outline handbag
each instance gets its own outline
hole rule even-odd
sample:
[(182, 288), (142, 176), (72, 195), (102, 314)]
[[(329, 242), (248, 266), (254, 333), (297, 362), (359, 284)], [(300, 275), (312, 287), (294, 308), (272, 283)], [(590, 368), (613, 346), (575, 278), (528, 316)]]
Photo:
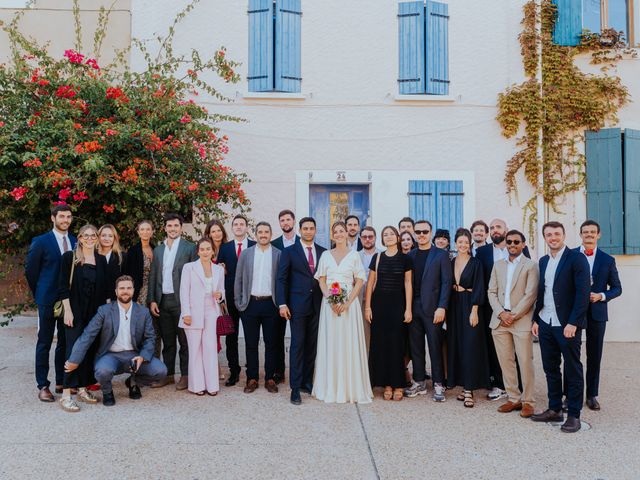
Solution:
[[(53, 306), (53, 314), (54, 318), (64, 318), (64, 305), (62, 300), (57, 300)], [(74, 250), (73, 254), (72, 265), (69, 281), (69, 289), (71, 289), (72, 284), (72, 280), (74, 272), (76, 258)]]
[(229, 314), (225, 303), (220, 303), (221, 311), (221, 315), (219, 315), (217, 319), (216, 331), (218, 337), (223, 336), (230, 335), (236, 333), (236, 329), (232, 318)]

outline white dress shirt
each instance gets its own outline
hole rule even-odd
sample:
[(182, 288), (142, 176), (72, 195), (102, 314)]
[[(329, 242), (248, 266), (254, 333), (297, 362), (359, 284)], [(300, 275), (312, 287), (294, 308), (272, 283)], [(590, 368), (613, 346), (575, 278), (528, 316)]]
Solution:
[(494, 263), (498, 262), (498, 261), (503, 259), (507, 261), (509, 257), (508, 252), (506, 247), (501, 248), (497, 247), (494, 244), (493, 249), (493, 257)]
[(347, 244), (349, 248), (353, 251), (358, 251), (358, 237), (356, 237), (356, 239), (352, 242), (351, 243), (348, 239), (347, 241)]
[(272, 296), (272, 249), (270, 245), (264, 251), (256, 245), (254, 255), (253, 274), (251, 292), (251, 296)]
[(174, 288), (172, 274), (176, 256), (179, 247), (180, 239), (178, 236), (173, 242), (170, 248), (168, 244), (168, 240), (165, 240), (165, 246), (163, 258), (162, 281), (162, 294), (174, 294)]
[(127, 312), (118, 301), (119, 319), (120, 319), (118, 331), (115, 339), (110, 349), (111, 352), (133, 351), (134, 349), (132, 342), (131, 329), (131, 322), (132, 304), (128, 305), (130, 306)]
[(510, 298), (510, 293), (512, 288), (513, 278), (516, 269), (522, 258), (522, 254), (521, 254), (512, 261), (508, 259), (506, 260), (507, 266), (507, 275), (506, 279), (504, 309), (507, 310), (511, 310), (512, 308)]
[(283, 247), (286, 248), (290, 246), (295, 244), (296, 240), (296, 237), (295, 232), (291, 239), (287, 239), (285, 235), (283, 234), (282, 238), (283, 242)]
[(61, 254), (65, 253), (63, 245), (64, 238), (66, 238), (68, 248), (67, 252), (68, 251), (72, 250), (72, 246), (69, 238), (67, 233), (61, 233), (54, 228), (52, 231), (53, 231), (55, 237), (59, 247)]
[[(580, 248), (581, 253), (585, 254), (585, 256), (589, 264), (590, 272), (590, 283), (593, 284), (593, 270), (595, 259), (597, 252), (597, 247), (593, 249), (593, 255), (589, 256), (588, 256), (584, 253), (585, 249), (583, 245), (581, 245)], [(602, 297), (601, 301), (605, 301), (606, 297), (604, 293), (601, 292), (599, 293)]]
[(539, 314), (540, 318), (552, 327), (556, 326), (561, 326), (555, 307), (555, 301), (553, 293), (554, 280), (558, 265), (567, 246), (564, 246), (555, 256), (549, 255), (549, 259), (545, 273), (544, 279), (545, 285), (543, 307)]
[(106, 259), (106, 262), (109, 263), (111, 255), (112, 255), (112, 250), (111, 250), (106, 254), (104, 255)]

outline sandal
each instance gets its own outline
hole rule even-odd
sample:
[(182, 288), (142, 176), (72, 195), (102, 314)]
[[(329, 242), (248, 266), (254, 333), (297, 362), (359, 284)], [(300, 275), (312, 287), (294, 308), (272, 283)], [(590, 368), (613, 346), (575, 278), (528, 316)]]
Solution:
[(195, 392), (194, 391), (195, 395), (199, 396), (203, 396), (205, 395), (205, 391), (198, 391), (200, 392)]
[(383, 396), (384, 400), (391, 400), (393, 396), (393, 391), (391, 387), (385, 387), (384, 393)]
[(219, 391), (214, 391), (216, 392), (208, 392), (206, 393), (210, 396), (217, 396), (218, 392)]
[(461, 393), (456, 396), (458, 397), (456, 397), (458, 401), (463, 401), (465, 400), (465, 396), (464, 391), (462, 392)]
[(468, 408), (473, 408), (475, 404), (473, 396), (473, 392), (469, 390), (464, 390), (464, 406)]
[(397, 388), (393, 390), (393, 400), (396, 401), (401, 401), (403, 398), (403, 389), (401, 388)]

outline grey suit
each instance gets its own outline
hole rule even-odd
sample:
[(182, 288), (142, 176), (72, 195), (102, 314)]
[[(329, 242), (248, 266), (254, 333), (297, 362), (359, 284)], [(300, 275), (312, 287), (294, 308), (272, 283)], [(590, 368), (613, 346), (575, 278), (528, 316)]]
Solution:
[(159, 307), (160, 313), (158, 321), (159, 330), (163, 343), (162, 356), (169, 376), (173, 376), (175, 372), (175, 360), (177, 348), (176, 336), (180, 345), (179, 358), (181, 375), (188, 376), (188, 348), (186, 336), (183, 329), (178, 327), (180, 312), (180, 300), (179, 295), (182, 270), (184, 265), (197, 259), (195, 245), (189, 241), (181, 238), (176, 253), (172, 271), (172, 282), (174, 294), (163, 294), (163, 261), (166, 247), (164, 241), (155, 247), (153, 260), (150, 273), (148, 298), (150, 303), (155, 302)]
[(272, 380), (275, 372), (278, 350), (277, 335), (281, 328), (281, 322), (285, 321), (278, 314), (275, 295), (277, 274), (281, 251), (274, 247), (270, 247), (271, 253), (271, 270), (270, 295), (257, 297), (252, 295), (254, 276), (254, 266), (257, 244), (243, 252), (238, 261), (235, 278), (234, 291), (234, 301), (241, 314), (241, 319), (245, 336), (247, 371), (247, 380), (258, 380), (259, 374), (259, 361), (258, 348), (261, 326), (265, 344), (265, 381)]
[(101, 385), (103, 393), (108, 393), (112, 391), (111, 381), (114, 375), (127, 371), (130, 360), (136, 356), (141, 356), (144, 361), (136, 376), (139, 383), (148, 384), (161, 379), (166, 375), (166, 368), (159, 359), (153, 357), (155, 338), (151, 315), (148, 309), (132, 301), (129, 313), (130, 317), (131, 340), (134, 350), (122, 352), (110, 352), (120, 327), (120, 316), (117, 301), (100, 307), (76, 342), (69, 357), (69, 362), (77, 364), (81, 363), (94, 340), (99, 336), (99, 342), (97, 350), (95, 366), (95, 376)]

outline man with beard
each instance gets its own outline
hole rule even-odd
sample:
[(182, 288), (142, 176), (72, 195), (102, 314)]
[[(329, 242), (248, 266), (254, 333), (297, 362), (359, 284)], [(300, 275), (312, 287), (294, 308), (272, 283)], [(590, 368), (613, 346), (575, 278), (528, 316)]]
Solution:
[(487, 244), (486, 240), (489, 234), (489, 226), (482, 220), (477, 220), (472, 223), (470, 230), (473, 239), (472, 252), (472, 256), (476, 256), (477, 249)]
[[(485, 291), (488, 291), (491, 276), (494, 264), (501, 260), (508, 260), (509, 256), (506, 244), (506, 235), (508, 231), (507, 225), (505, 221), (501, 219), (493, 219), (489, 226), (489, 231), (491, 239), (493, 243), (478, 248), (475, 255), (482, 263), (485, 282)], [(491, 332), (489, 325), (493, 312), (487, 295), (482, 310), (483, 316), (482, 321), (486, 330), (486, 340), (488, 344), (489, 363), (492, 389), (486, 397), (490, 400), (497, 400), (506, 396), (502, 375)], [(531, 258), (527, 247), (526, 246), (522, 252), (527, 258)]]
[(405, 231), (408, 231), (414, 239), (415, 241), (415, 236), (414, 229), (415, 221), (410, 217), (403, 217), (398, 223), (398, 230), (401, 236)]
[[(376, 248), (376, 232), (374, 228), (370, 226), (365, 226), (360, 233), (360, 237), (363, 248), (359, 252), (360, 258), (368, 279), (368, 273), (372, 258), (377, 253), (383, 251)], [(363, 321), (367, 351), (369, 350), (370, 338), (370, 323), (366, 321), (363, 316)], [(367, 281), (365, 280), (363, 287), (360, 293), (360, 302), (363, 302), (366, 289)]]
[(348, 238), (347, 239), (347, 245), (351, 250), (358, 251), (362, 250), (362, 243), (359, 237), (360, 229), (360, 222), (358, 217), (354, 215), (350, 215), (345, 218), (345, 222), (347, 229)]
[(115, 406), (115, 398), (113, 394), (112, 381), (114, 375), (130, 372), (134, 373), (125, 382), (131, 399), (140, 399), (141, 395), (138, 384), (149, 385), (167, 377), (167, 367), (157, 358), (153, 357), (155, 342), (155, 333), (149, 310), (136, 302), (132, 302), (134, 290), (132, 277), (124, 275), (116, 279), (116, 293), (117, 301), (101, 306), (80, 337), (76, 342), (69, 358), (65, 364), (65, 371), (70, 372), (78, 368), (96, 337), (100, 336), (95, 365), (95, 377), (101, 385), (104, 406)]

